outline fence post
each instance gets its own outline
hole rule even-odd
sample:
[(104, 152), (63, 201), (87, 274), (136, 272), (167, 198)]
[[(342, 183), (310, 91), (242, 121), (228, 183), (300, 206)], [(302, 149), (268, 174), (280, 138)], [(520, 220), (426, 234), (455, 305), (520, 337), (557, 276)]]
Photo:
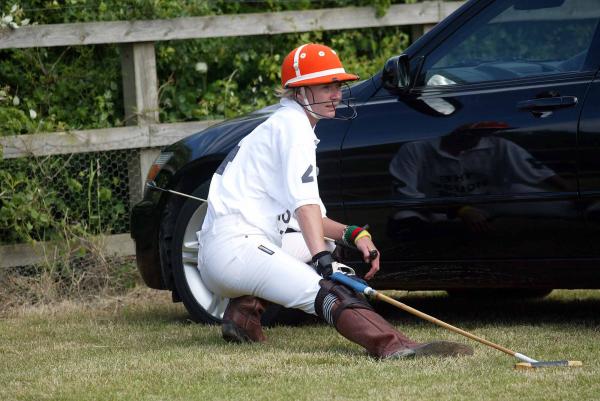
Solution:
[[(435, 23), (431, 24), (412, 25), (410, 29), (411, 29), (411, 43), (413, 43), (422, 36), (431, 30), (436, 24)], [(437, 22), (441, 21), (447, 14), (445, 8), (444, 1), (438, 0), (434, 2), (436, 3), (432, 2), (427, 6), (433, 8), (433, 7), (437, 8)]]
[(430, 31), (435, 25), (436, 24), (424, 24), (420, 25), (412, 25), (411, 28), (411, 43), (415, 42), (415, 41), (426, 33)]
[[(154, 43), (150, 42), (120, 44), (125, 114), (125, 120), (127, 125), (147, 126), (159, 123), (158, 84)], [(160, 151), (159, 149), (141, 148), (138, 154), (129, 159), (128, 166), (130, 204), (135, 204), (142, 198), (144, 181), (150, 166)]]

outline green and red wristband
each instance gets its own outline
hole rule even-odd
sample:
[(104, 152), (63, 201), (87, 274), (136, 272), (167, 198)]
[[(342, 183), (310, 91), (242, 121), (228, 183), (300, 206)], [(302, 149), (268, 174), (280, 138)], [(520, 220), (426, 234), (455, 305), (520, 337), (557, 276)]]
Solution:
[(370, 233), (363, 228), (359, 226), (353, 225), (348, 225), (344, 230), (342, 236), (342, 240), (345, 244), (350, 245), (355, 245), (357, 239), (367, 236), (371, 238)]

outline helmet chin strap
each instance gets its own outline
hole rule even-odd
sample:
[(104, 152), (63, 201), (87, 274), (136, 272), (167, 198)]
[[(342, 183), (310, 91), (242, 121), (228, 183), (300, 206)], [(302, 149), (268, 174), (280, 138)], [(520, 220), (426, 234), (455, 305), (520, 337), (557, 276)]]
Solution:
[(324, 119), (329, 119), (345, 121), (351, 120), (357, 117), (357, 112), (354, 106), (350, 104), (350, 99), (346, 99), (346, 101), (342, 101), (341, 103), (346, 105), (351, 111), (351, 115), (346, 117), (331, 117), (327, 116), (317, 113), (313, 110), (311, 106), (317, 104), (329, 103), (334, 104), (334, 102), (330, 101), (320, 102), (316, 102), (310, 103), (307, 97), (305, 87), (300, 87), (296, 89), (298, 89), (303, 101), (302, 102), (297, 99), (296, 98), (296, 102), (305, 109), (305, 111), (317, 120)]
[(300, 87), (300, 93), (303, 99), (304, 103), (300, 103), (303, 108), (313, 117), (318, 120), (319, 120), (326, 117), (316, 113), (312, 110), (311, 104), (308, 100), (305, 89), (304, 87)]

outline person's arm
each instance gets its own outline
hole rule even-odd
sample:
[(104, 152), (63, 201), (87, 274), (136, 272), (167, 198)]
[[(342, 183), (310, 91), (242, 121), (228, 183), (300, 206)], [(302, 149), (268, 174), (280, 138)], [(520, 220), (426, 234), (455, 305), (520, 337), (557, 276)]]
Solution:
[(343, 233), (347, 225), (342, 224), (327, 217), (323, 217), (323, 224), (324, 232), (325, 236), (334, 240), (341, 241), (342, 239)]
[(426, 197), (419, 185), (419, 172), (426, 155), (424, 147), (428, 145), (427, 142), (419, 142), (415, 143), (411, 142), (402, 146), (392, 160), (389, 166), (389, 171), (391, 175), (392, 189), (393, 198), (409, 198), (418, 199)]
[(309, 204), (298, 207), (295, 212), (296, 218), (297, 219), (304, 239), (312, 256), (324, 251), (328, 251), (324, 241), (324, 226), (319, 205), (313, 204)]
[(304, 240), (312, 257), (312, 264), (318, 274), (327, 279), (333, 272), (333, 260), (331, 252), (326, 247), (324, 238), (323, 221), (320, 205), (316, 204), (306, 204), (295, 209), (295, 214), (299, 224)]
[[(354, 244), (363, 255), (363, 259), (366, 263), (370, 263), (371, 267), (364, 277), (366, 280), (371, 279), (379, 270), (380, 266), (380, 256), (378, 251), (377, 253), (377, 257), (371, 260), (370, 255), (371, 251), (377, 250), (370, 236), (364, 236), (356, 240)], [(327, 237), (336, 240), (344, 240), (343, 237), (345, 231), (348, 226), (335, 221), (324, 216), (323, 221), (324, 232)]]

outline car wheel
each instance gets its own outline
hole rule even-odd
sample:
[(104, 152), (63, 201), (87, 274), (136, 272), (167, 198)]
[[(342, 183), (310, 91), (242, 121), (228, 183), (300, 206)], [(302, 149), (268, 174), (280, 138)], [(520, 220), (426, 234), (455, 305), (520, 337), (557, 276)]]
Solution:
[(447, 290), (448, 294), (453, 297), (462, 298), (487, 299), (492, 300), (504, 300), (506, 301), (524, 299), (531, 299), (542, 298), (550, 294), (554, 289), (540, 288), (527, 289), (525, 288), (504, 288), (502, 289), (459, 289)]
[[(165, 248), (160, 259), (166, 258), (165, 262), (170, 265), (174, 284), (177, 294), (190, 314), (192, 320), (199, 323), (220, 324), (229, 299), (215, 294), (206, 287), (202, 281), (198, 265), (198, 245), (196, 233), (201, 227), (207, 210), (207, 204), (193, 199), (186, 199), (182, 204), (177, 202), (167, 207), (169, 216), (166, 220), (171, 220), (175, 222), (172, 230), (167, 227), (161, 227), (161, 245)], [(285, 324), (291, 325), (305, 322), (310, 316), (298, 310), (287, 309), (273, 303), (265, 311), (262, 317), (262, 325)], [(203, 199), (207, 199), (210, 180), (193, 190), (192, 195)]]
[[(208, 289), (201, 280), (198, 264), (198, 244), (196, 233), (201, 228), (207, 209), (207, 204), (193, 199), (186, 199), (178, 212), (170, 241), (168, 256), (171, 266), (173, 277), (173, 282), (178, 295), (194, 321), (206, 323), (220, 323), (229, 299), (220, 297)], [(207, 181), (194, 190), (191, 195), (202, 198), (207, 198), (210, 181)]]

